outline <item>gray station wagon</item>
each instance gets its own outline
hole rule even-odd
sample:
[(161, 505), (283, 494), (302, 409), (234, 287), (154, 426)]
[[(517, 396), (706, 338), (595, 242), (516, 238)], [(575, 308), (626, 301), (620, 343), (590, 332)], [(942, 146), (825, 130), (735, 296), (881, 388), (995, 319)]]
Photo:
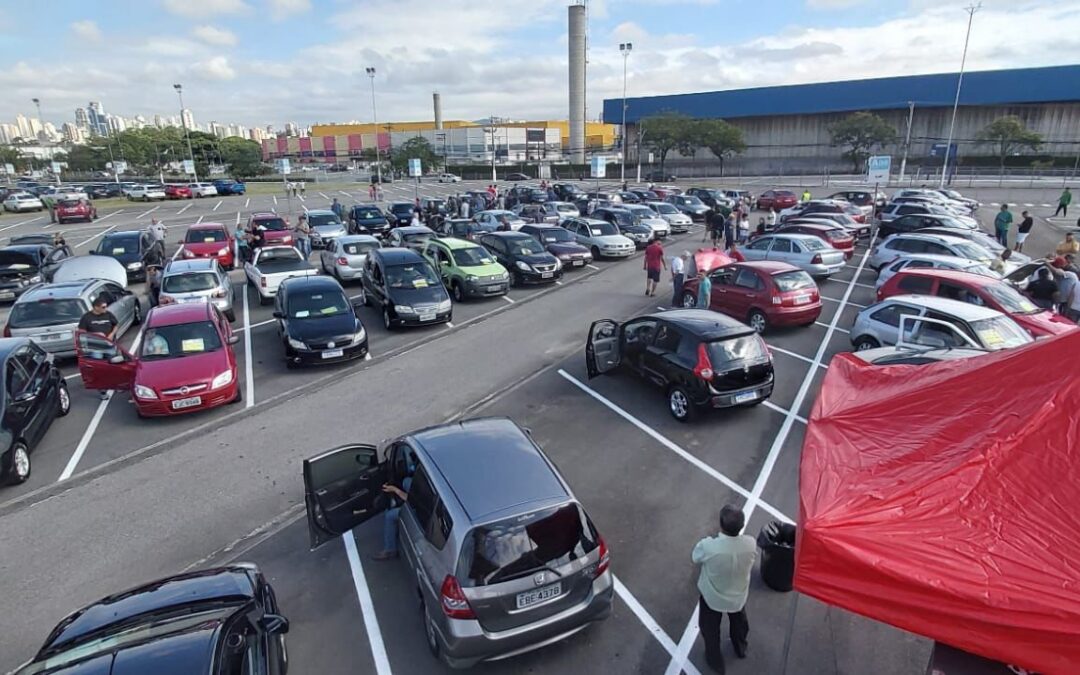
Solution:
[(59, 357), (75, 357), (74, 334), (83, 315), (88, 312), (98, 297), (105, 296), (109, 303), (108, 310), (116, 317), (118, 324), (114, 338), (118, 339), (134, 325), (140, 324), (142, 320), (142, 308), (138, 296), (114, 282), (101, 279), (88, 279), (37, 285), (23, 294), (13, 306), (6, 327), (11, 337), (29, 337), (43, 349)]
[[(482, 418), (427, 428), (390, 441), (381, 454), (375, 446), (356, 444), (339, 447), (304, 461), (305, 499), (313, 548), (379, 514), (391, 533), (396, 529), (398, 546), (420, 599), (420, 616), (431, 652), (452, 667), (463, 668), (485, 661), (504, 659), (559, 641), (610, 615), (614, 587), (606, 544), (561, 475), (528, 433), (508, 418)], [(407, 501), (396, 504), (380, 489), (384, 482), (407, 490)]]

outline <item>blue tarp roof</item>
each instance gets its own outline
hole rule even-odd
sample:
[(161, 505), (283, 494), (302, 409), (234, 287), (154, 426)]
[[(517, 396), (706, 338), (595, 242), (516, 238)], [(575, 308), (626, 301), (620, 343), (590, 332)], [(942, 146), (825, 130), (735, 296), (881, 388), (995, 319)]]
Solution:
[[(906, 108), (909, 100), (921, 107), (937, 107), (952, 106), (955, 96), (958, 73), (948, 73), (768, 87), (634, 98), (627, 98), (627, 123), (633, 123), (644, 117), (664, 111), (677, 111), (696, 118), (730, 118), (812, 114)], [(1080, 101), (1080, 65), (974, 72), (965, 73), (960, 102), (964, 105), (998, 105)], [(604, 100), (603, 116), (605, 123), (621, 123), (621, 98)]]

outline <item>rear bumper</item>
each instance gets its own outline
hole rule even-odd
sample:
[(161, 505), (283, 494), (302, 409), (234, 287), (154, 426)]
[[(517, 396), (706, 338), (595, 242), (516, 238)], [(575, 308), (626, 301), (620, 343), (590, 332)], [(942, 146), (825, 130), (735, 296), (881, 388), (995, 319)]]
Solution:
[(845, 263), (828, 265), (824, 264), (816, 265), (812, 264), (808, 265), (803, 269), (813, 277), (828, 277), (838, 272), (843, 269)]
[(348, 266), (335, 265), (334, 270), (341, 280), (352, 280), (360, 278), (362, 275), (362, 270)]
[(230, 385), (208, 393), (196, 393), (191, 396), (199, 396), (203, 400), (199, 405), (176, 410), (172, 408), (172, 401), (188, 397), (181, 396), (171, 397), (165, 400), (152, 400), (148, 401), (135, 398), (135, 406), (140, 415), (148, 417), (160, 417), (181, 415), (193, 412), (215, 408), (229, 403), (236, 399), (238, 388), (238, 383), (235, 377)]
[(767, 383), (756, 385), (742, 389), (724, 392), (720, 394), (710, 396), (707, 405), (713, 408), (723, 408), (756, 403), (768, 399), (771, 395), (775, 381), (771, 378)]
[(820, 315), (822, 309), (822, 305), (819, 301), (817, 304), (788, 308), (774, 308), (767, 318), (772, 326), (791, 326), (807, 324), (816, 320)]
[(26, 290), (33, 285), (25, 285), (27, 286), (11, 287), (0, 287), (0, 302), (13, 301), (22, 295)]
[(491, 661), (509, 658), (558, 642), (583, 629), (591, 623), (605, 619), (610, 615), (614, 591), (611, 572), (607, 571), (594, 581), (591, 594), (579, 604), (547, 618), (518, 628), (495, 633), (485, 631), (476, 620), (435, 620), (436, 634), (445, 661), (453, 668), (468, 668), (482, 661)]

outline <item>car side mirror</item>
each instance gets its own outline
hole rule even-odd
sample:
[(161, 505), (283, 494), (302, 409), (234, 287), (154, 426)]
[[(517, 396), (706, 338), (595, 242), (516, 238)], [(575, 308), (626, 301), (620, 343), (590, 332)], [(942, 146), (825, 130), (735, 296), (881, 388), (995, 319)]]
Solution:
[(234, 345), (238, 343), (240, 339), (239, 335), (234, 334), (229, 336), (227, 340), (227, 344)]
[(24, 403), (33, 401), (37, 396), (37, 391), (26, 391), (21, 393), (14, 398), (15, 402), (20, 403)]
[(275, 614), (265, 614), (259, 620), (259, 625), (265, 633), (272, 635), (279, 635), (288, 633), (289, 629), (289, 622), (287, 618), (281, 615)]
[(276, 311), (272, 312), (272, 317), (276, 319), (283, 319), (284, 317), (283, 313), (279, 311)]
[(108, 359), (108, 362), (112, 364), (121, 364), (125, 362), (125, 357), (121, 354), (116, 354)]

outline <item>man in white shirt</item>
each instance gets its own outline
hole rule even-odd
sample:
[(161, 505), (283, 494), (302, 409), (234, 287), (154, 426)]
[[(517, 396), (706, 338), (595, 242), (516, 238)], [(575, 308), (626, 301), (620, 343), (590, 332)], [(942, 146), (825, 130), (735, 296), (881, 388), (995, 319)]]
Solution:
[(681, 307), (681, 300), (685, 278), (685, 262), (690, 256), (690, 251), (684, 251), (681, 255), (671, 257), (670, 266), (673, 288), (672, 307)]
[(729, 633), (737, 657), (746, 658), (749, 628), (745, 610), (751, 574), (757, 553), (756, 542), (751, 536), (740, 534), (745, 526), (745, 516), (742, 511), (731, 505), (725, 505), (720, 512), (720, 534), (715, 537), (704, 537), (693, 548), (692, 561), (702, 566), (697, 584), (700, 595), (699, 606), (699, 628), (704, 641), (707, 663), (718, 673), (725, 673), (720, 634), (723, 614), (727, 614), (729, 619)]

